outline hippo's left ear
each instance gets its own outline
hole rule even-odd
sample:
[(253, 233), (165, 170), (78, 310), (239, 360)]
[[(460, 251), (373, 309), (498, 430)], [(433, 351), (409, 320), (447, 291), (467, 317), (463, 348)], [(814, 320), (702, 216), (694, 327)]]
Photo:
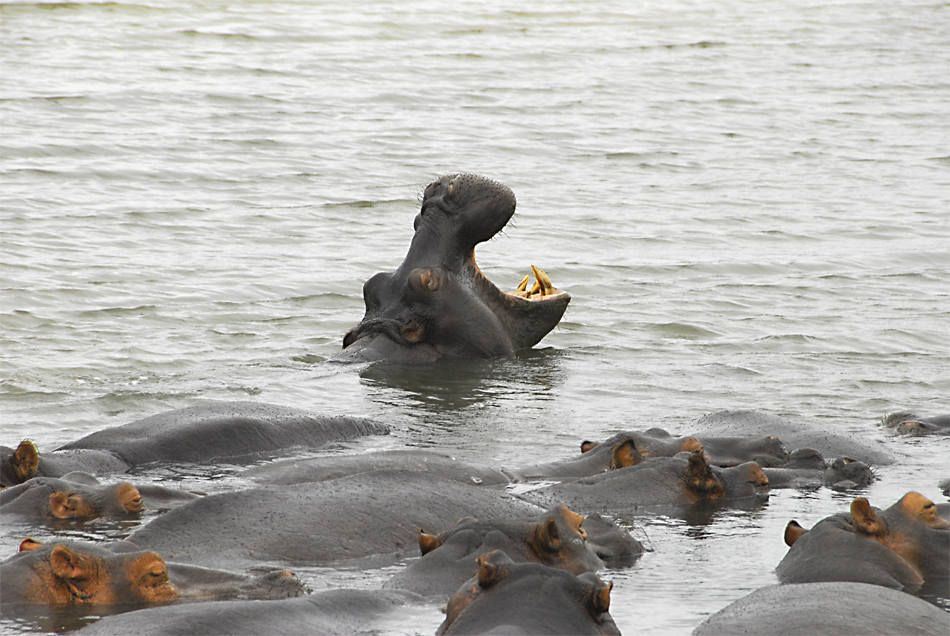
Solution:
[(592, 597), (592, 604), (597, 616), (598, 615), (609, 611), (610, 603), (610, 593), (614, 584), (610, 582), (596, 589)]
[(18, 446), (10, 460), (14, 468), (14, 472), (21, 483), (26, 481), (34, 477), (38, 467), (39, 456), (35, 445), (29, 440), (23, 440)]
[(50, 562), (53, 572), (58, 578), (66, 580), (72, 580), (84, 578), (87, 575), (88, 567), (86, 560), (82, 555), (73, 551), (67, 547), (62, 545), (58, 545), (54, 547), (50, 557)]
[(725, 495), (725, 491), (720, 481), (708, 465), (703, 451), (696, 451), (690, 455), (685, 475), (687, 488), (697, 500), (722, 499)]
[(502, 551), (498, 550), (494, 550), (478, 557), (476, 560), (477, 568), (476, 576), (479, 586), (484, 590), (489, 588), (505, 577), (509, 570), (509, 565), (513, 563), (509, 556)]
[(596, 442), (586, 441), (586, 440), (581, 443), (581, 453), (583, 454), (588, 452), (600, 444)]
[(853, 500), (850, 507), (850, 511), (853, 519), (854, 525), (860, 533), (872, 536), (884, 536), (888, 532), (887, 527), (883, 520), (877, 517), (866, 498), (860, 497)]

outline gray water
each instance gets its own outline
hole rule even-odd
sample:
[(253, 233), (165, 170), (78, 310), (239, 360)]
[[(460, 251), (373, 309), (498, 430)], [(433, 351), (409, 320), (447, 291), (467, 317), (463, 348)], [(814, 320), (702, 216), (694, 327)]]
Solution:
[[(662, 426), (681, 433), (701, 414), (720, 409), (757, 409), (885, 442), (906, 457), (860, 493), (777, 491), (762, 510), (724, 512), (705, 525), (666, 517), (636, 519), (634, 531), (655, 548), (631, 568), (603, 573), (615, 583), (610, 610), (623, 633), (687, 634), (706, 616), (775, 578), (773, 568), (786, 552), (780, 533), (791, 517), (808, 526), (862, 494), (884, 508), (910, 489), (942, 501), (936, 482), (949, 475), (950, 439), (894, 440), (877, 426), (881, 414), (907, 408), (925, 415), (950, 411), (950, 186), (950, 8), (944, 3), (719, 0), (715, 2), (297, 2), (146, 0), (140, 3), (0, 4), (0, 96), (2, 244), (2, 441), (9, 445), (29, 436), (43, 451), (107, 426), (212, 399), (260, 400), (328, 413), (372, 416), (395, 426), (393, 436), (351, 445), (354, 452), (409, 445), (449, 450), (472, 461), (516, 466), (573, 454), (582, 439), (604, 439), (616, 430)], [(513, 288), (534, 263), (574, 297), (562, 322), (534, 351), (511, 359), (410, 368), (344, 366), (327, 362), (362, 315), (361, 284), (374, 273), (394, 269), (405, 255), (423, 186), (444, 172), (482, 173), (512, 187), (519, 209), (504, 234), (475, 250), (483, 271), (502, 288)], [(315, 569), (299, 572), (313, 588), (377, 586), (397, 565), (378, 571)], [(432, 633), (442, 618), (436, 607), (409, 617), (393, 633)], [(242, 486), (210, 471), (183, 477), (209, 491)], [(93, 540), (123, 536), (127, 528), (84, 529)], [(2, 533), (4, 557), (22, 537)]]

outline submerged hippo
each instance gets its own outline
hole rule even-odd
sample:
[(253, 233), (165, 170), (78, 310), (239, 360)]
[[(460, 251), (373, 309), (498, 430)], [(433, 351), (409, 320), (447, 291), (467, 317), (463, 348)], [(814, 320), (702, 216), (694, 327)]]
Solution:
[(103, 486), (93, 479), (70, 478), (65, 479), (37, 477), (17, 486), (4, 489), (0, 494), (0, 511), (4, 515), (23, 515), (28, 517), (68, 519), (75, 518), (90, 518), (106, 515), (137, 513), (145, 508), (142, 496), (136, 487), (128, 482)]
[(337, 455), (313, 458), (284, 460), (247, 469), (240, 475), (258, 483), (270, 485), (290, 485), (302, 483), (324, 481), (379, 470), (407, 470), (427, 473), (473, 485), (492, 486), (508, 484), (511, 480), (502, 470), (468, 464), (448, 454), (416, 449), (408, 450), (401, 449), (354, 455)]
[(827, 582), (792, 585), (778, 585), (761, 588), (742, 598), (706, 619), (693, 631), (692, 636), (733, 636), (737, 634), (755, 634), (761, 636), (786, 636), (796, 634), (858, 634), (866, 636), (945, 636), (948, 632), (948, 614), (929, 603), (909, 595), (868, 584), (845, 582)]
[(414, 234), (406, 257), (395, 271), (376, 274), (363, 285), (365, 313), (359, 325), (344, 335), (342, 352), (335, 359), (341, 361), (370, 361), (425, 362), (445, 358), (487, 358), (510, 355), (519, 350), (532, 347), (558, 324), (570, 300), (570, 295), (553, 287), (549, 278), (535, 267), (536, 284), (530, 290), (526, 278), (515, 292), (501, 292), (480, 270), (474, 259), (474, 247), (499, 233), (515, 212), (516, 198), (508, 187), (486, 178), (469, 174), (445, 175), (426, 187), (420, 212), (414, 220)]
[(809, 531), (792, 521), (786, 528), (785, 541), (791, 548), (775, 570), (782, 583), (833, 581), (865, 582), (915, 593), (925, 582), (945, 587), (950, 573), (950, 524), (940, 516), (934, 503), (919, 493), (909, 492), (887, 510), (873, 509), (866, 498), (857, 498), (852, 501), (849, 514), (837, 514), (822, 520)]
[(871, 465), (889, 465), (895, 462), (895, 455), (880, 443), (870, 440), (863, 440), (844, 431), (837, 432), (828, 424), (812, 424), (751, 410), (730, 410), (706, 414), (690, 424), (688, 429), (701, 439), (711, 436), (721, 437), (744, 436), (774, 436), (783, 441), (787, 448), (813, 448), (826, 457), (850, 457)]
[(228, 598), (267, 599), (295, 597), (305, 593), (305, 588), (290, 572), (274, 570), (263, 575), (251, 576), (178, 564), (168, 564), (156, 553), (143, 550), (127, 542), (120, 542), (109, 546), (69, 541), (57, 541), (44, 544), (26, 538), (21, 544), (21, 552), (0, 563), (0, 598), (4, 605), (105, 606), (123, 605), (130, 609), (135, 606), (162, 604), (186, 600), (224, 599)]
[(464, 584), (450, 599), (446, 607), (446, 618), (436, 634), (443, 636), (462, 634), (511, 634), (620, 636), (620, 632), (609, 613), (611, 584), (606, 584), (592, 572), (577, 576), (566, 571), (534, 563), (515, 563), (503, 552), (497, 550), (478, 557), (476, 575)]
[(187, 634), (206, 636), (233, 636), (239, 634), (323, 634), (346, 635), (394, 633), (392, 621), (417, 626), (424, 611), (438, 617), (438, 608), (424, 606), (421, 599), (405, 591), (387, 590), (336, 589), (296, 598), (264, 602), (236, 600), (156, 607), (104, 618), (74, 633), (80, 636), (180, 636)]
[(930, 417), (922, 417), (910, 412), (897, 412), (885, 416), (882, 420), (882, 425), (895, 430), (898, 434), (910, 436), (920, 436), (938, 434), (950, 435), (950, 415), (941, 415)]
[(257, 561), (280, 561), (285, 563), (319, 565), (381, 555), (406, 554), (418, 548), (418, 528), (445, 528), (468, 514), (487, 521), (539, 514), (542, 509), (498, 491), (465, 484), (420, 472), (398, 471), (377, 471), (324, 482), (298, 484), (293, 487), (264, 487), (212, 495), (176, 508), (149, 522), (129, 538), (136, 544), (161, 553), (169, 559), (218, 567), (246, 566)]
[[(607, 556), (623, 557), (642, 554), (642, 546), (625, 531), (615, 526), (608, 528), (600, 518), (592, 520), (600, 544), (594, 545), (588, 541), (585, 518), (560, 505), (542, 515), (529, 519), (483, 522), (470, 518), (460, 520), (454, 528), (437, 534), (427, 534), (420, 529), (420, 550), (423, 556), (391, 579), (386, 586), (410, 590), (423, 595), (437, 595), (448, 597), (475, 572), (477, 557), (495, 550), (502, 550), (516, 562), (534, 562), (566, 570), (575, 574), (594, 572), (605, 566), (597, 548), (606, 548)], [(623, 545), (624, 554), (615, 554), (617, 546)], [(603, 541), (609, 534), (611, 539)]]
[(522, 497), (543, 506), (561, 503), (581, 512), (596, 511), (629, 511), (643, 508), (687, 506), (697, 503), (744, 499), (765, 499), (768, 495), (768, 479), (758, 464), (752, 462), (729, 468), (721, 468), (707, 464), (702, 452), (698, 451), (689, 454), (683, 453), (671, 458), (658, 457), (646, 459), (637, 464), (573, 482), (548, 486), (524, 493)]
[(799, 488), (828, 486), (838, 490), (864, 487), (872, 483), (876, 477), (871, 468), (862, 462), (848, 458), (838, 458), (829, 462), (813, 449), (796, 449), (789, 454), (788, 461), (778, 467), (763, 468), (769, 480), (769, 484), (771, 489), (790, 487)]
[(5, 489), (0, 494), (0, 510), (4, 515), (15, 514), (34, 518), (85, 519), (109, 515), (120, 515), (148, 510), (163, 510), (198, 499), (201, 494), (150, 484), (136, 486), (128, 482), (109, 485), (101, 483), (92, 476), (85, 473), (73, 472), (58, 478), (35, 477), (22, 484)]
[(49, 462), (52, 472), (81, 470), (98, 474), (127, 471), (131, 468), (155, 462), (207, 462), (212, 459), (225, 459), (236, 462), (266, 453), (286, 452), (296, 448), (320, 448), (328, 443), (366, 435), (388, 434), (389, 426), (362, 418), (324, 416), (300, 409), (256, 402), (213, 402), (162, 413), (127, 424), (98, 431), (40, 457), (39, 474), (44, 474), (44, 462)]

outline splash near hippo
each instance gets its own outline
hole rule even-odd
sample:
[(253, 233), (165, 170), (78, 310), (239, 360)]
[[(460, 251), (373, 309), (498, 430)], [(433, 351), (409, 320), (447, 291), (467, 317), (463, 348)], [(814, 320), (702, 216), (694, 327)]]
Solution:
[(516, 197), (507, 186), (480, 176), (469, 174), (445, 175), (426, 187), (421, 209), (414, 221), (414, 234), (406, 257), (395, 271), (378, 273), (363, 285), (365, 312), (362, 322), (344, 336), (343, 351), (335, 359), (345, 361), (429, 362), (444, 358), (490, 358), (511, 355), (519, 350), (533, 347), (558, 324), (570, 301), (569, 293), (556, 289), (541, 269), (531, 266), (536, 280), (529, 288), (530, 275), (512, 292), (503, 292), (482, 273), (474, 258), (474, 246), (497, 235), (514, 215)]

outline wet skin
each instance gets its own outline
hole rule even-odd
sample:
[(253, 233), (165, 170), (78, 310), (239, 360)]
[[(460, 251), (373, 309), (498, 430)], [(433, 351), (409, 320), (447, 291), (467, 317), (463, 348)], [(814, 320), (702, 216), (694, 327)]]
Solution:
[(538, 514), (541, 509), (497, 490), (469, 485), (423, 473), (404, 471), (377, 471), (324, 482), (299, 484), (293, 487), (258, 488), (209, 496), (162, 514), (129, 537), (136, 544), (156, 551), (173, 560), (217, 567), (241, 567), (260, 560), (299, 564), (326, 564), (373, 556), (417, 553), (419, 528), (446, 528), (468, 515), (489, 521)]
[[(754, 461), (763, 467), (783, 465), (787, 460), (788, 454), (781, 440), (774, 436), (762, 437), (751, 436), (735, 437), (690, 436), (674, 437), (664, 429), (654, 428), (644, 431), (627, 431), (616, 435), (606, 440), (604, 444), (615, 445), (625, 440), (632, 440), (636, 450), (643, 458), (654, 457), (672, 457), (681, 452), (692, 452), (703, 450), (709, 464), (726, 467)], [(581, 444), (582, 453), (587, 454), (596, 450), (603, 445), (586, 441)]]
[[(122, 605), (125, 609), (180, 601), (236, 598), (255, 599), (289, 598), (303, 594), (305, 589), (293, 575), (283, 570), (273, 570), (260, 576), (250, 576), (180, 564), (168, 564), (156, 553), (143, 550), (128, 542), (120, 542), (106, 546), (68, 541), (57, 541), (44, 544), (25, 538), (18, 554), (0, 563), (1, 598), (4, 605), (24, 606), (29, 605), (102, 607)], [(15, 609), (7, 608), (4, 615), (15, 614)]]
[[(214, 402), (162, 413), (121, 426), (102, 430), (65, 445), (49, 454), (50, 459), (66, 463), (71, 470), (81, 470), (103, 474), (91, 468), (73, 467), (85, 461), (101, 465), (103, 454), (128, 468), (156, 462), (202, 462), (226, 458), (233, 462), (256, 459), (259, 454), (285, 452), (297, 448), (319, 448), (332, 441), (339, 441), (365, 435), (387, 434), (389, 427), (363, 418), (327, 417), (299, 409), (255, 402)], [(43, 466), (44, 455), (40, 461), (41, 470)]]
[(252, 468), (243, 472), (242, 476), (261, 484), (278, 485), (291, 485), (301, 483), (323, 481), (378, 470), (408, 470), (423, 472), (473, 485), (490, 486), (508, 484), (511, 480), (505, 473), (499, 470), (467, 464), (449, 455), (429, 451), (415, 450), (393, 450), (357, 455), (338, 455), (308, 459), (280, 461)]
[(685, 453), (672, 458), (649, 458), (638, 464), (573, 482), (544, 487), (521, 495), (524, 499), (543, 505), (562, 503), (579, 512), (600, 511), (620, 512), (652, 507), (687, 506), (703, 502), (719, 502), (742, 499), (766, 499), (768, 491), (768, 480), (760, 467), (752, 462), (735, 467), (723, 468), (708, 465), (700, 452)]
[(872, 585), (843, 582), (828, 582), (764, 587), (737, 601), (702, 622), (693, 632), (693, 636), (732, 636), (736, 634), (756, 634), (762, 636), (774, 636), (794, 634), (857, 634), (876, 636), (901, 634), (942, 635), (947, 633), (948, 619), (947, 614), (931, 604), (909, 595)]
[(865, 441), (852, 436), (833, 433), (827, 424), (805, 422), (754, 411), (720, 411), (702, 416), (687, 426), (700, 440), (709, 437), (762, 437), (775, 436), (783, 442), (786, 448), (813, 448), (826, 457), (849, 457), (874, 466), (894, 464), (895, 454), (872, 441)]
[(240, 600), (156, 607), (105, 618), (76, 632), (77, 636), (146, 636), (194, 634), (204, 636), (232, 636), (236, 634), (355, 634), (388, 633), (386, 620), (395, 615), (414, 615), (430, 609), (421, 606), (421, 599), (407, 592), (394, 590), (371, 590), (337, 589), (291, 599), (262, 602)]
[(554, 288), (547, 276), (535, 267), (536, 284), (529, 290), (525, 280), (514, 292), (504, 293), (482, 274), (474, 258), (474, 246), (495, 236), (507, 224), (515, 209), (515, 195), (504, 185), (474, 174), (446, 175), (426, 187), (420, 212), (414, 220), (414, 234), (405, 259), (394, 272), (377, 273), (363, 285), (365, 313), (359, 325), (344, 336), (342, 352), (335, 359), (341, 361), (363, 361), (428, 362), (444, 358), (487, 358), (512, 355), (516, 351), (534, 346), (558, 323), (570, 300), (570, 295)]
[[(420, 549), (423, 556), (391, 579), (386, 586), (409, 590), (428, 596), (435, 595), (448, 597), (475, 572), (477, 557), (495, 550), (502, 550), (516, 563), (539, 563), (578, 574), (597, 571), (605, 566), (595, 546), (588, 542), (585, 519), (563, 506), (559, 506), (533, 519), (481, 522), (470, 518), (460, 520), (454, 528), (437, 534), (426, 534), (420, 528)], [(608, 529), (602, 520), (594, 519), (593, 525), (600, 521), (597, 531), (601, 534), (601, 545), (623, 545), (629, 554), (610, 554), (619, 557), (642, 553), (642, 547), (623, 530), (615, 526)]]
[(812, 488), (825, 485), (836, 489), (858, 488), (867, 486), (875, 480), (874, 472), (865, 463), (847, 458), (838, 458), (828, 463), (815, 449), (797, 449), (789, 454), (789, 460), (781, 466), (763, 469), (769, 479), (770, 488)]
[(910, 436), (921, 436), (939, 434), (950, 434), (950, 415), (942, 415), (930, 417), (922, 417), (909, 412), (900, 412), (887, 415), (882, 420), (882, 425), (895, 430), (898, 434)]
[(13, 514), (36, 518), (85, 519), (106, 515), (122, 515), (141, 512), (145, 507), (141, 493), (130, 482), (108, 485), (101, 485), (91, 477), (83, 478), (77, 475), (70, 479), (68, 474), (66, 479), (37, 477), (17, 486), (4, 489), (0, 494), (0, 512), (5, 515)]
[(566, 571), (534, 563), (515, 563), (503, 552), (497, 550), (478, 557), (476, 576), (468, 581), (450, 598), (446, 608), (446, 619), (437, 631), (438, 635), (504, 633), (558, 635), (556, 634), (619, 636), (619, 631), (609, 613), (611, 584), (606, 584), (591, 572), (577, 576)]
[(850, 513), (834, 515), (821, 521), (810, 530), (806, 530), (793, 521), (786, 527), (785, 541), (791, 548), (776, 569), (780, 582), (789, 583), (833, 580), (864, 582), (914, 592), (926, 583), (945, 596), (950, 567), (950, 524), (940, 516), (933, 502), (916, 492), (910, 492), (886, 510), (872, 508), (866, 498), (857, 498), (852, 501)]

